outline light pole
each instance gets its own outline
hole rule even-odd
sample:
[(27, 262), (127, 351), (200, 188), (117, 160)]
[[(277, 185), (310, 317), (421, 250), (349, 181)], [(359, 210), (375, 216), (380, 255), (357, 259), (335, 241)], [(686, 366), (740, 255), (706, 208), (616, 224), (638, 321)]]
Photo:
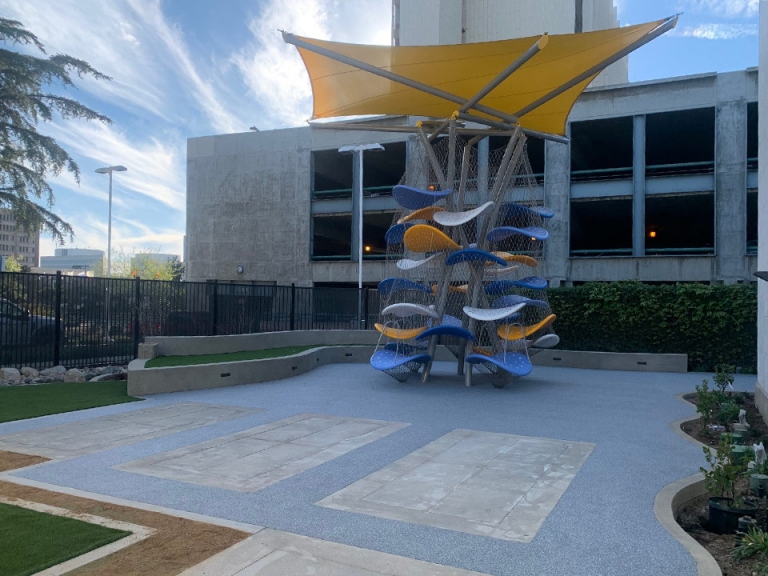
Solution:
[(353, 190), (353, 194), (357, 197), (358, 209), (357, 213), (358, 223), (358, 318), (359, 328), (362, 328), (362, 287), (363, 265), (363, 159), (363, 155), (365, 151), (384, 151), (384, 147), (378, 143), (370, 143), (372, 144), (353, 145), (343, 146), (337, 150), (343, 154), (353, 154), (353, 161), (357, 166), (357, 181), (352, 184), (358, 190)]
[(125, 166), (119, 165), (114, 166), (109, 166), (96, 169), (95, 173), (104, 174), (109, 174), (109, 206), (108, 229), (108, 247), (107, 254), (108, 258), (107, 267), (107, 278), (111, 277), (111, 228), (112, 206), (112, 173), (115, 171), (119, 172), (128, 170)]

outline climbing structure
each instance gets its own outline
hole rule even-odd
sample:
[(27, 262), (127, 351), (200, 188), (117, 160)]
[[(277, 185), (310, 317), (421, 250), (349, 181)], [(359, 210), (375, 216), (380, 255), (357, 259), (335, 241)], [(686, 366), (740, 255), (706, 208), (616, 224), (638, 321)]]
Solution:
[(387, 244), (387, 277), (378, 285), (382, 304), (380, 321), (375, 326), (382, 335), (370, 364), (402, 381), (423, 367), (422, 378), (427, 379), (438, 344), (445, 347), (456, 357), (459, 371), (470, 385), (473, 367), (490, 375), (495, 386), (502, 387), (513, 378), (525, 376), (531, 371), (530, 354), (558, 343), (552, 324), (555, 319), (547, 301), (544, 274), (544, 246), (549, 236), (545, 224), (555, 214), (543, 205), (543, 187), (532, 173), (526, 151), (526, 138), (521, 130), (513, 130), (498, 149), (479, 152), (480, 136), (465, 141), (455, 133), (455, 121), (450, 124), (447, 137), (431, 142), (425, 138), (414, 151), (402, 184), (394, 188), (393, 195), (400, 207), (385, 237)]
[[(546, 298), (544, 247), (549, 238), (545, 222), (555, 215), (544, 205), (542, 184), (533, 176), (526, 152), (527, 136), (567, 144), (567, 117), (577, 98), (601, 70), (677, 25), (677, 15), (664, 20), (594, 32), (456, 45), (426, 46), (360, 46), (299, 37), (283, 31), (284, 41), (297, 47), (308, 71), (313, 91), (313, 119), (361, 115), (390, 115), (379, 122), (311, 123), (319, 129), (379, 131), (411, 134), (406, 175), (392, 193), (400, 208), (386, 236), (388, 273), (378, 286), (383, 308), (377, 327), (382, 336), (370, 364), (402, 381), (420, 369), (427, 382), (438, 345), (445, 346), (457, 359), (457, 368), (470, 386), (473, 367), (492, 376), (495, 386), (504, 386), (510, 379), (525, 376), (531, 371), (530, 355), (559, 341), (553, 330), (554, 316)], [(396, 121), (409, 115), (429, 119), (416, 124)], [(487, 138), (503, 145), (478, 145)]]

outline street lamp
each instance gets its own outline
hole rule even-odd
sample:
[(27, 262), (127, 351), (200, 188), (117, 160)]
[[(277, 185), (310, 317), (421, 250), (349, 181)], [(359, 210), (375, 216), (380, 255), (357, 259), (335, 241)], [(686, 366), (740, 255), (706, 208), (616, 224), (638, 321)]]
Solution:
[(358, 209), (358, 312), (359, 328), (361, 328), (362, 318), (362, 287), (363, 265), (363, 155), (365, 151), (384, 152), (384, 147), (378, 143), (370, 143), (372, 144), (350, 145), (341, 147), (337, 150), (343, 154), (354, 154), (353, 162), (357, 161), (357, 181), (353, 185), (357, 186)]
[(101, 174), (109, 174), (109, 207), (108, 230), (108, 251), (107, 274), (107, 278), (111, 277), (111, 228), (112, 206), (112, 173), (126, 171), (127, 167), (120, 165), (110, 166), (96, 169), (95, 172)]

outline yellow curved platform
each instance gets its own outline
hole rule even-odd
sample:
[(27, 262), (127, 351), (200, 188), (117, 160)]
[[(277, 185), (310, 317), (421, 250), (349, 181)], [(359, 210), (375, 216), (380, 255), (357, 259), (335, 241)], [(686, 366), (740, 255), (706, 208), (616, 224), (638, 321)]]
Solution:
[(473, 352), (485, 356), (490, 357), (494, 355), (493, 351), (490, 351), (477, 346), (473, 346)]
[(427, 327), (422, 327), (410, 329), (399, 329), (387, 327), (376, 322), (375, 327), (380, 333), (389, 338), (397, 340), (408, 340), (414, 338), (427, 329)]
[(401, 218), (396, 222), (399, 224), (419, 220), (433, 220), (434, 213), (444, 211), (444, 208), (440, 207), (432, 206), (428, 206), (428, 207), (416, 210), (412, 213)]
[[(494, 255), (498, 257), (507, 262), (514, 262), (522, 264), (531, 267), (538, 267), (538, 261), (530, 256), (513, 254), (506, 252), (493, 252)], [(488, 265), (493, 264), (489, 262)]]
[[(460, 286), (449, 285), (449, 293), (460, 293), (467, 294), (468, 290), (468, 284), (458, 285)], [(432, 285), (432, 291), (433, 295), (437, 295), (438, 285)]]
[(511, 325), (509, 324), (500, 326), (497, 332), (498, 336), (503, 339), (509, 341), (522, 339), (552, 324), (556, 319), (556, 315), (552, 314), (535, 324), (528, 326)]
[(404, 242), (407, 249), (413, 252), (421, 253), (432, 252), (447, 250), (459, 250), (460, 246), (444, 233), (431, 225), (417, 224), (406, 230), (404, 237)]

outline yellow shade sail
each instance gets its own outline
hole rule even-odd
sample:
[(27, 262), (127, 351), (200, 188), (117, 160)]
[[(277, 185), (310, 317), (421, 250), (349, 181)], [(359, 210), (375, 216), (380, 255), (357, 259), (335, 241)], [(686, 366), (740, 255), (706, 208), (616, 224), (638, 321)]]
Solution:
[[(409, 115), (448, 118), (462, 105), (329, 57), (329, 52), (363, 63), (467, 100), (471, 98), (539, 40), (542, 49), (482, 99), (478, 104), (513, 116), (585, 73), (589, 75), (550, 100), (519, 116), (522, 128), (564, 136), (568, 114), (581, 92), (614, 55), (638, 47), (654, 37), (653, 32), (671, 19), (637, 25), (585, 33), (526, 38), (482, 43), (430, 46), (379, 46), (347, 44), (299, 37), (284, 33), (285, 40), (296, 45), (308, 71), (314, 96), (313, 118), (379, 114)], [(494, 117), (472, 110), (477, 116)], [(325, 56), (312, 50), (328, 51)]]

